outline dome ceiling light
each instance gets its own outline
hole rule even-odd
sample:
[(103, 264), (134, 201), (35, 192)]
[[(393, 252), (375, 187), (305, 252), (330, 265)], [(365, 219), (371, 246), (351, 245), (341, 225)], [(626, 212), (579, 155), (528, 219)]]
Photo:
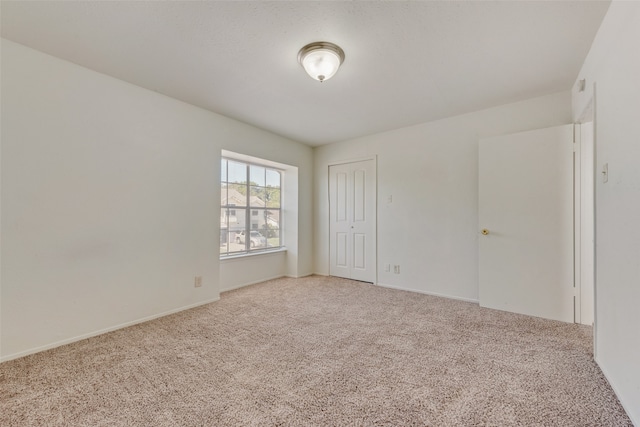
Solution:
[(340, 65), (344, 62), (345, 56), (344, 51), (338, 46), (329, 42), (314, 42), (304, 46), (298, 53), (298, 60), (305, 70), (312, 78), (321, 82), (329, 79), (337, 72)]

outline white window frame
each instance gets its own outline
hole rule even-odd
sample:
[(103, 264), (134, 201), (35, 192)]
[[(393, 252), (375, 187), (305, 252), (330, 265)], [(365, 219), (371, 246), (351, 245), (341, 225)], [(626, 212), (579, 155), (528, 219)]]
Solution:
[[(226, 235), (227, 251), (223, 252), (222, 241), (223, 230), (222, 221), (220, 221), (221, 244), (220, 251), (220, 259), (234, 258), (240, 256), (254, 255), (260, 253), (280, 251), (284, 250), (283, 235), (283, 197), (284, 191), (283, 186), (285, 170), (258, 162), (254, 162), (228, 157), (223, 155), (221, 158), (221, 166), (223, 161), (239, 163), (245, 165), (246, 169), (246, 179), (244, 184), (240, 183), (230, 183), (236, 185), (246, 185), (246, 206), (239, 206), (236, 204), (221, 204), (221, 217), (223, 208), (227, 210), (225, 217), (227, 221), (226, 228)], [(279, 207), (270, 207), (266, 206), (262, 207), (251, 206), (250, 202), (251, 198), (251, 185), (250, 176), (251, 166), (265, 168), (265, 171), (270, 170), (278, 172), (280, 180), (279, 184), (280, 196), (280, 200)], [(252, 248), (250, 244), (251, 238), (245, 236), (251, 236), (251, 231), (263, 231), (253, 227), (258, 225), (251, 222), (254, 217), (254, 211), (259, 214), (260, 210), (265, 211), (278, 211), (278, 245), (274, 246), (256, 247)], [(232, 209), (236, 212), (245, 209), (244, 234), (245, 238), (244, 242), (245, 246), (244, 250), (229, 251), (231, 230), (229, 228), (229, 213)], [(225, 177), (220, 176), (220, 188), (225, 183), (230, 184), (228, 180), (228, 163)], [(269, 240), (268, 233), (264, 233), (265, 239)], [(269, 188), (265, 182), (264, 188)]]

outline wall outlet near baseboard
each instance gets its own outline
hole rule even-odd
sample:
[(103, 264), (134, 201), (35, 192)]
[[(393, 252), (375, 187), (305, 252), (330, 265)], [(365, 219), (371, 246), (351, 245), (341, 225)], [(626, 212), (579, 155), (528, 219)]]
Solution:
[(202, 285), (202, 276), (195, 276), (194, 285), (194, 287), (201, 287)]
[(394, 274), (400, 274), (400, 265), (394, 265)]

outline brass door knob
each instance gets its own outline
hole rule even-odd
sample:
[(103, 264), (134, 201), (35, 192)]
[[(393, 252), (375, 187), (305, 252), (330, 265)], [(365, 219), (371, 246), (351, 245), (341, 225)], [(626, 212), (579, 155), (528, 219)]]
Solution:
[(487, 229), (482, 229), (481, 232), (483, 235), (487, 235), (489, 234), (489, 230)]

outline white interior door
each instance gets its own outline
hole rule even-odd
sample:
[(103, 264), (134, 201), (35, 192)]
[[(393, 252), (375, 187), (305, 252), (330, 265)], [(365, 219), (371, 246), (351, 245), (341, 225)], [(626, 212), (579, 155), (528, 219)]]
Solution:
[(373, 160), (356, 162), (329, 166), (330, 224), (330, 275), (375, 283), (376, 244), (375, 239), (376, 206), (375, 195), (375, 164)]
[(479, 148), (479, 229), (488, 231), (479, 235), (479, 300), (481, 306), (574, 323), (574, 247), (573, 124), (480, 140)]

